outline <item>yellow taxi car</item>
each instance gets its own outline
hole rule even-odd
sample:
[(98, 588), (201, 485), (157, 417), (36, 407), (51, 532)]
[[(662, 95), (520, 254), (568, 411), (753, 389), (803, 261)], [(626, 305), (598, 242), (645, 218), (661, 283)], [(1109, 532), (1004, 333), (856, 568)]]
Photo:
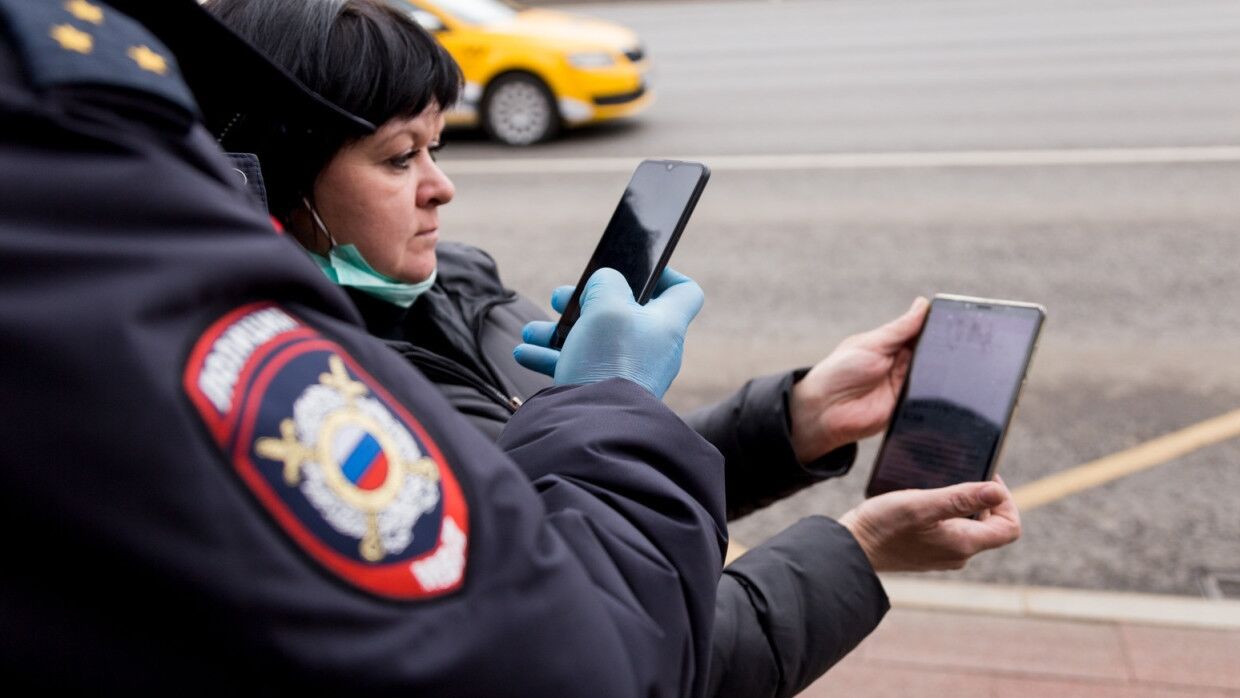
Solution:
[(462, 68), (465, 84), (461, 101), (448, 116), (448, 124), (459, 126), (481, 126), (490, 137), (513, 146), (530, 145), (553, 137), (563, 126), (576, 126), (628, 116), (645, 109), (654, 98), (646, 83), (648, 64), (642, 44), (633, 32), (619, 25), (546, 9), (524, 8), (496, 0), (388, 0), (408, 10), (412, 17), (437, 37)]

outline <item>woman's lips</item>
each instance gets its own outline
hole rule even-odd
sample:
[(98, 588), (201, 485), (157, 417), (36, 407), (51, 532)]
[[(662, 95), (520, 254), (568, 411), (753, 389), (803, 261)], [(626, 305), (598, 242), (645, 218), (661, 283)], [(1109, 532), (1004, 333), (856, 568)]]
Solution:
[(436, 236), (438, 232), (438, 227), (431, 229), (420, 231), (416, 234), (416, 237)]

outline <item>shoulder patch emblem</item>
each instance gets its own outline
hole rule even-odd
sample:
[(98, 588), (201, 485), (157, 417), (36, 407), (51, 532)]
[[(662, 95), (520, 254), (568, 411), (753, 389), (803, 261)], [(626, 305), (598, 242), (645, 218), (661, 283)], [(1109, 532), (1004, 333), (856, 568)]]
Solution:
[(459, 588), (464, 578), (468, 532), (468, 510), (460, 487), (438, 449), (420, 424), (340, 348), (277, 306), (260, 303), (235, 310), (213, 324), (192, 349), (183, 385), (216, 440), (230, 457), (238, 474), (276, 521), (314, 559), (345, 580), (366, 591), (389, 598), (411, 600), (434, 598)]

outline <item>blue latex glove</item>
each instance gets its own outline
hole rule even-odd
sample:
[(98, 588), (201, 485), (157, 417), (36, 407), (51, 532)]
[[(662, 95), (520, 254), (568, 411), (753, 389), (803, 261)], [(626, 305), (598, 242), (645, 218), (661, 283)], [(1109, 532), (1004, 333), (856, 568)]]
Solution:
[[(514, 349), (514, 358), (524, 367), (553, 377), (557, 385), (592, 383), (614, 378), (628, 379), (644, 387), (660, 399), (679, 372), (685, 333), (704, 302), (703, 292), (693, 280), (669, 268), (665, 269), (650, 301), (645, 306), (637, 304), (627, 282), (619, 272), (605, 267), (591, 276), (581, 296), (581, 314), (559, 351), (549, 347), (556, 323), (539, 321), (528, 323), (523, 330), (523, 342)], [(565, 285), (553, 292), (552, 307), (562, 313), (574, 289)]]

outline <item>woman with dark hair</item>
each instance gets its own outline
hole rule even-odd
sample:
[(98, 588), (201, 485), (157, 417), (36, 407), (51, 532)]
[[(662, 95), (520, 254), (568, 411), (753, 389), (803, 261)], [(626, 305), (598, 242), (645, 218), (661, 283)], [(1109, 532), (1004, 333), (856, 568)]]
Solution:
[(439, 44), (400, 12), (383, 3), (288, 0), (241, 1), (225, 0), (207, 4), (209, 9), (328, 102), (376, 127), (375, 133), (361, 137), (322, 127), (288, 135), (259, 132), (265, 124), (230, 123), (218, 137), (225, 149), (238, 142), (260, 152), (269, 209), (333, 281), (404, 308), (434, 283), (438, 206), (452, 200), (453, 185), (432, 162), (443, 126), (443, 110), (456, 102), (462, 82), (457, 65)]
[[(210, 0), (208, 9), (341, 114), (317, 120), (271, 105), (204, 104), (224, 149), (258, 154), (270, 210), (328, 277), (348, 291), (372, 334), (384, 339), (434, 381), (457, 410), (495, 439), (524, 399), (553, 384), (551, 378), (523, 369), (512, 354), (526, 324), (547, 319), (537, 306), (504, 287), (489, 255), (473, 247), (439, 242), (437, 208), (453, 199), (453, 185), (435, 163), (445, 109), (454, 103), (461, 82), (456, 66), (436, 41), (393, 5), (379, 0)], [(790, 695), (802, 689), (855, 646), (874, 628), (889, 606), (874, 569), (940, 569), (958, 566), (978, 551), (1010, 542), (1019, 532), (1006, 491), (987, 527), (989, 538), (942, 525), (958, 513), (944, 504), (958, 493), (943, 490), (870, 499), (837, 522), (817, 516), (804, 519), (726, 568), (719, 584), (708, 694)], [(923, 321), (927, 304), (921, 299), (905, 315), (873, 331), (852, 337), (815, 367), (751, 381), (729, 399), (685, 418), (725, 455), (728, 516), (738, 516), (850, 469), (859, 439), (880, 431), (888, 420), (909, 363), (910, 346)], [(350, 117), (370, 125), (374, 133), (360, 136), (349, 127)]]

